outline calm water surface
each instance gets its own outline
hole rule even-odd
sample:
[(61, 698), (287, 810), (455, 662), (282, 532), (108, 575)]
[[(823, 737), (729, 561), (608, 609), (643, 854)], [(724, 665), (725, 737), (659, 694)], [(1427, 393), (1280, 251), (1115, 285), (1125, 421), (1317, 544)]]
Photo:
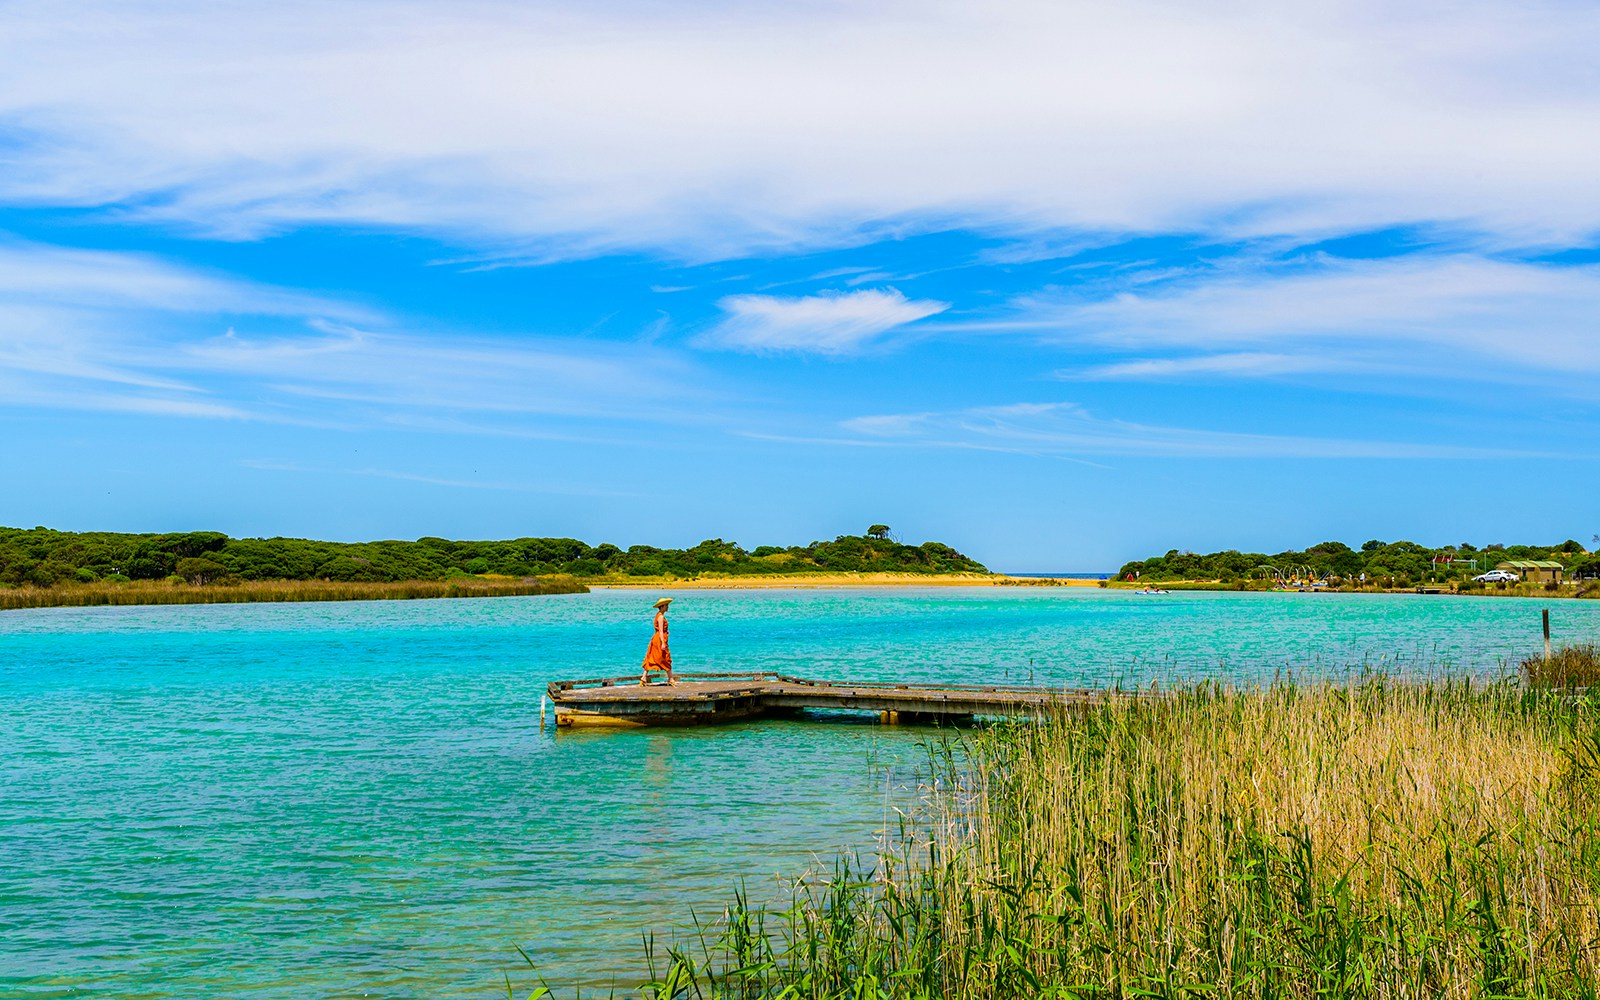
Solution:
[[(643, 657), (654, 593), (600, 592), (585, 596), (453, 601), (41, 610), (0, 613), (0, 996), (34, 997), (488, 997), (504, 991), (500, 970), (516, 970), (515, 944), (529, 950), (552, 983), (630, 987), (639, 981), (641, 931), (667, 936), (696, 910), (714, 914), (742, 876), (756, 897), (779, 898), (782, 878), (826, 865), (838, 850), (870, 850), (892, 797), (913, 794), (924, 731), (799, 720), (705, 730), (540, 734), (539, 700), (548, 679), (624, 673)], [(1152, 597), (1085, 589), (929, 589), (682, 592), (674, 606), (674, 650), (681, 669), (773, 670), (825, 678), (1091, 685), (1220, 677), (1246, 684), (1282, 672), (1338, 676), (1365, 663), (1399, 673), (1448, 670), (1486, 675), (1539, 648), (1538, 601), (1394, 596), (1186, 594)], [(1559, 637), (1600, 639), (1600, 602), (1550, 602)]]

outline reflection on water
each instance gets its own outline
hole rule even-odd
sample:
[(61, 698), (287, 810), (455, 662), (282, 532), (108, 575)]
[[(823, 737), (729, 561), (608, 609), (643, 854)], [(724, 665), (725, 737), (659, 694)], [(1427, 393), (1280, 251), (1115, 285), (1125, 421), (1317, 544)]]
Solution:
[[(523, 945), (553, 983), (632, 986), (642, 971), (640, 933), (667, 936), (695, 911), (714, 914), (741, 878), (756, 899), (783, 899), (783, 878), (829, 864), (836, 850), (869, 849), (915, 786), (932, 731), (785, 720), (712, 729), (539, 733), (538, 699), (550, 678), (634, 672), (649, 631), (650, 594), (611, 592), (582, 597), (311, 605), (58, 609), (0, 614), (0, 937), (0, 994), (25, 996), (480, 997), (495, 993)], [(1093, 590), (689, 592), (674, 603), (675, 649), (684, 669), (774, 670), (829, 679), (1024, 682), (1082, 685), (1219, 676), (1246, 683), (1284, 671), (1339, 673), (1366, 660), (1404, 671), (1441, 667), (1489, 675), (1541, 645), (1537, 601), (1320, 595), (1175, 595), (1155, 600)], [(1558, 640), (1600, 637), (1600, 602), (1551, 602)]]

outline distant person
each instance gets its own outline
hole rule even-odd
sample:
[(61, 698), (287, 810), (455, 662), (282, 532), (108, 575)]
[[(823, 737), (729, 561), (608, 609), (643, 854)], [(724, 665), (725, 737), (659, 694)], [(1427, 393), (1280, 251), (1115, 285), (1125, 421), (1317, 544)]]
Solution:
[(644, 686), (648, 684), (651, 671), (660, 670), (666, 672), (667, 684), (676, 686), (677, 682), (673, 676), (671, 657), (668, 638), (668, 624), (666, 612), (672, 598), (662, 598), (655, 603), (654, 632), (643, 662), (640, 685)]

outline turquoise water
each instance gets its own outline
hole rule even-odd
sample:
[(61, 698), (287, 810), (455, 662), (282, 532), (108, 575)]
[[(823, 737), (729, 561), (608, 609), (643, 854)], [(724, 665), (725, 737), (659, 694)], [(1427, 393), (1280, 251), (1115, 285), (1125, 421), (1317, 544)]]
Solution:
[[(37, 610), (0, 613), (0, 996), (42, 997), (503, 997), (501, 971), (517, 969), (516, 944), (530, 951), (552, 983), (629, 987), (639, 980), (641, 931), (667, 936), (696, 910), (713, 914), (741, 876), (759, 898), (778, 898), (780, 882), (849, 849), (870, 850), (892, 798), (913, 794), (922, 730), (800, 721), (700, 730), (557, 734), (538, 730), (539, 700), (548, 679), (627, 673), (644, 654), (654, 593), (600, 592), (585, 596), (480, 600)], [(672, 614), (679, 669), (775, 670), (823, 678), (1027, 682), (1080, 685), (1222, 677), (1245, 683), (1283, 672), (1338, 675), (1365, 661), (1396, 672), (1456, 671), (1490, 675), (1539, 648), (1539, 601), (1395, 596), (1187, 594), (1147, 597), (1088, 588), (681, 592)], [(1558, 639), (1600, 639), (1600, 602), (1549, 602)]]

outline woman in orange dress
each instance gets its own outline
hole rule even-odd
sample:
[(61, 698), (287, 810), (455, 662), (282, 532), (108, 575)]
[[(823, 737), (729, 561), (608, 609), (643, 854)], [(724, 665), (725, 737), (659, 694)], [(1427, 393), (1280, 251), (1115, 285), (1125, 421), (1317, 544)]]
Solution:
[(643, 663), (640, 685), (647, 685), (651, 670), (663, 670), (666, 674), (668, 684), (673, 685), (677, 683), (673, 676), (671, 656), (668, 639), (668, 626), (666, 611), (672, 599), (663, 597), (655, 605), (654, 632)]

